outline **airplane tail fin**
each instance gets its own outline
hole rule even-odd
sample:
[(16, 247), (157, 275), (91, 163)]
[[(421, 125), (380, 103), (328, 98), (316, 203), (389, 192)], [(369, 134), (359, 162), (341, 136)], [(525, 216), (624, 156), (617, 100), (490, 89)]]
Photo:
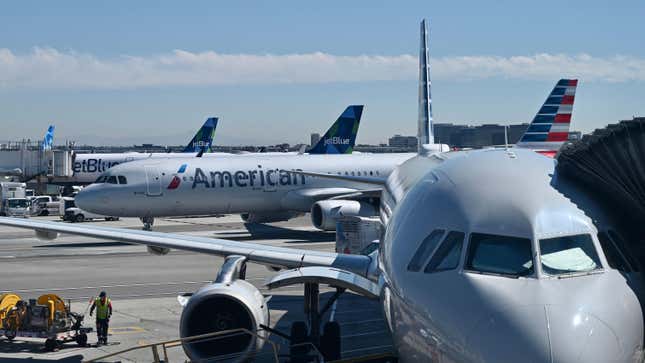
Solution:
[(44, 137), (42, 144), (42, 150), (51, 150), (53, 146), (53, 142), (55, 126), (54, 125), (50, 125)]
[(429, 57), (428, 32), (426, 19), (423, 19), (420, 25), (420, 42), (419, 65), (419, 75), (418, 116), (418, 150), (420, 154), (424, 152), (424, 145), (430, 145), (434, 144), (433, 124), (432, 113), (431, 88), (430, 74)]
[(309, 150), (309, 154), (351, 154), (355, 145), (356, 138), (364, 105), (350, 105), (345, 110), (319, 141), (318, 143)]
[(561, 79), (557, 83), (540, 109), (524, 134), (516, 146), (518, 147), (534, 149), (540, 152), (553, 156), (568, 139), (569, 130), (578, 79)]
[(218, 121), (218, 117), (210, 117), (206, 121), (182, 152), (187, 153), (202, 152), (211, 152), (212, 143), (217, 125)]

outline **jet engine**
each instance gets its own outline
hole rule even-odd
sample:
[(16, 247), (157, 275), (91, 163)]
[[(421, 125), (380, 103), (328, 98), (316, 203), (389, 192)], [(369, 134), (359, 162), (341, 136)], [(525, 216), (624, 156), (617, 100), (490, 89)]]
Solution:
[(314, 226), (319, 229), (324, 230), (336, 230), (336, 219), (343, 216), (358, 216), (365, 217), (378, 215), (377, 209), (373, 204), (350, 200), (325, 200), (314, 203), (311, 209), (311, 219)]
[(241, 217), (245, 223), (268, 223), (275, 222), (286, 221), (299, 215), (301, 213), (289, 211), (285, 211), (283, 212), (259, 213), (242, 213)]
[(48, 240), (46, 241), (55, 240), (58, 236), (58, 232), (54, 232), (45, 230), (41, 230), (35, 229), (36, 237), (40, 240)]
[[(268, 308), (264, 298), (260, 291), (251, 284), (243, 280), (239, 280), (223, 283), (215, 283), (205, 286), (196, 292), (188, 301), (182, 313), (180, 323), (180, 336), (184, 338), (216, 332), (243, 328), (264, 338), (266, 332), (260, 328), (260, 324), (268, 325)], [(248, 333), (237, 332), (227, 336), (218, 336), (196, 340), (195, 342), (184, 342), (183, 347), (185, 352), (192, 361), (204, 361), (219, 356), (235, 356), (234, 361), (243, 361), (249, 359), (254, 353), (262, 348), (264, 340)]]
[(149, 245), (148, 247), (147, 245), (147, 250), (150, 254), (157, 255), (165, 255), (169, 253), (170, 251), (170, 249), (169, 248), (154, 246)]

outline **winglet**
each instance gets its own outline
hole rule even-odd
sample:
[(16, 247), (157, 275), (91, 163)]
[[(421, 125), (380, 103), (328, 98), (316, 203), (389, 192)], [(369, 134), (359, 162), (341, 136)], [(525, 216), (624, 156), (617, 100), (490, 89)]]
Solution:
[(50, 125), (44, 137), (42, 144), (42, 150), (51, 150), (53, 146), (53, 142), (55, 126), (54, 125)]
[(542, 152), (550, 152), (555, 154), (568, 139), (568, 135), (570, 128), (570, 124), (578, 79), (561, 79), (557, 83), (536, 115), (525, 133), (517, 144), (517, 147), (533, 149)]
[(218, 117), (212, 117), (207, 119), (203, 125), (198, 131), (182, 152), (186, 153), (203, 152), (211, 152), (212, 143), (215, 133), (216, 128), (218, 123)]
[(318, 142), (318, 143), (309, 150), (309, 154), (351, 154), (355, 145), (356, 138), (364, 105), (350, 105), (345, 110)]
[(420, 43), (419, 66), (419, 93), (418, 100), (419, 104), (418, 113), (418, 153), (425, 153), (423, 145), (430, 144), (434, 144), (433, 124), (432, 115), (431, 89), (428, 39), (427, 20), (423, 19), (420, 26)]

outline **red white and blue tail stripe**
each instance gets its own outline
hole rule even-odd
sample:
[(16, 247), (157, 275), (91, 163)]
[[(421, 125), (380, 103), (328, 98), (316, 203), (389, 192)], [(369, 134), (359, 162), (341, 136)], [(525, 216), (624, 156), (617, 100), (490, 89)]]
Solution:
[(577, 79), (560, 79), (556, 85), (516, 146), (516, 147), (529, 148), (550, 156), (554, 156), (562, 145), (567, 141), (568, 137), (576, 89), (578, 81)]

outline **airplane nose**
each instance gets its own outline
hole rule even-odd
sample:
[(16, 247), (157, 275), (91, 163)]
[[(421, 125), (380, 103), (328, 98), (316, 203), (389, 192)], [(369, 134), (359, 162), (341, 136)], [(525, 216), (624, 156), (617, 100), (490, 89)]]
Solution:
[(613, 328), (608, 324), (612, 322), (604, 322), (591, 313), (580, 311), (573, 311), (563, 306), (556, 305), (548, 306), (544, 307), (547, 313), (552, 357), (552, 362), (603, 362), (622, 361), (630, 358), (625, 355), (619, 338)]
[(476, 324), (468, 339), (468, 346), (480, 355), (480, 361), (491, 362), (610, 362), (621, 361), (626, 358), (617, 335), (609, 325), (589, 313), (569, 309), (565, 306), (540, 304), (517, 307), (494, 313)]
[(100, 205), (101, 205), (98, 194), (101, 192), (94, 190), (96, 188), (87, 188), (80, 191), (75, 197), (75, 202), (76, 206), (83, 210), (96, 213), (101, 213), (96, 209), (100, 209)]

